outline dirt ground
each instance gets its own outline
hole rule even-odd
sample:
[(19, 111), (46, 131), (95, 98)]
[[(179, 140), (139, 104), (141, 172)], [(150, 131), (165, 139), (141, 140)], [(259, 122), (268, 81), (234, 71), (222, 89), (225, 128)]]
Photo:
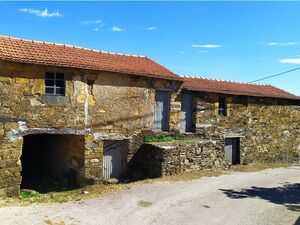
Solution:
[(0, 208), (0, 224), (7, 225), (13, 224), (32, 225), (48, 224), (52, 225), (56, 224), (63, 225), (76, 224), (115, 225), (146, 225), (150, 224), (173, 225), (181, 224), (196, 225), (202, 224), (259, 225), (300, 224), (300, 167), (270, 169), (256, 172), (232, 172), (216, 177), (206, 177), (191, 181), (182, 181), (144, 184), (102, 197), (70, 202), (59, 204), (36, 204), (28, 206), (8, 206)]

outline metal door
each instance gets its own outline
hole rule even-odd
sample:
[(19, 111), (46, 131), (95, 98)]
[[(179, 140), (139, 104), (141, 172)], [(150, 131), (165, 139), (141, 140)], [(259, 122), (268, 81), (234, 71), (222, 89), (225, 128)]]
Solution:
[(191, 93), (189, 92), (184, 92), (182, 93), (181, 104), (181, 113), (180, 130), (183, 132), (191, 132), (193, 129), (193, 97)]
[(122, 175), (125, 163), (126, 147), (126, 141), (104, 141), (103, 152), (103, 178), (107, 179), (112, 178), (120, 178)]
[(154, 119), (154, 129), (157, 130), (167, 131), (168, 130), (168, 126), (169, 104), (169, 92), (163, 91), (156, 91), (155, 100)]

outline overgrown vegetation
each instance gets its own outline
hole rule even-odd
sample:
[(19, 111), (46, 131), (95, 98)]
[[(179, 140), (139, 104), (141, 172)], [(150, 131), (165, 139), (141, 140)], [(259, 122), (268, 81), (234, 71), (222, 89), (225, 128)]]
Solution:
[(192, 136), (188, 136), (177, 134), (173, 135), (163, 135), (147, 137), (144, 138), (144, 141), (148, 143), (155, 142), (168, 142), (182, 140), (182, 141), (195, 139), (196, 138)]

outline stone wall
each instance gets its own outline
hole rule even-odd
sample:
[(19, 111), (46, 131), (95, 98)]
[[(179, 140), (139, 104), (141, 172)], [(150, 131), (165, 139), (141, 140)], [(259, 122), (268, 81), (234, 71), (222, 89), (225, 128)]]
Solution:
[(20, 159), (22, 152), (23, 138), (19, 138), (13, 141), (9, 141), (4, 139), (4, 135), (11, 129), (18, 126), (18, 123), (9, 122), (5, 123), (1, 122), (0, 125), (0, 131), (1, 135), (0, 142), (0, 196), (17, 196), (20, 190), (21, 176), (20, 171), (21, 173), (21, 163)]
[(184, 172), (189, 172), (195, 170), (208, 169), (223, 168), (227, 166), (227, 164), (224, 158), (223, 142), (219, 140), (206, 140), (197, 139), (190, 141), (181, 141), (143, 144), (129, 163), (129, 174), (133, 179), (152, 178)]
[[(156, 79), (117, 73), (86, 71), (78, 69), (63, 68), (57, 67), (32, 65), (0, 61), (0, 119), (13, 119), (17, 121), (24, 121), (23, 126), (28, 129), (35, 128), (48, 128), (63, 129), (67, 128), (79, 130), (90, 129), (91, 133), (96, 132), (106, 134), (126, 134), (126, 135), (144, 130), (152, 130), (153, 126), (153, 119), (155, 95), (155, 90), (169, 90), (174, 97), (182, 82), (177, 82), (160, 79)], [(65, 74), (66, 82), (66, 92), (65, 96), (50, 96), (44, 95), (44, 77), (46, 71), (61, 72)], [(84, 81), (84, 75), (87, 75), (87, 85)]]
[(99, 182), (101, 182), (102, 178), (102, 168), (103, 148), (103, 141), (95, 138), (94, 135), (90, 134), (85, 136), (85, 156), (84, 154), (85, 161), (85, 169), (84, 171), (85, 183), (92, 184)]
[(280, 100), (269, 98), (263, 98), (240, 96), (227, 96), (228, 116), (218, 116), (218, 94), (198, 93), (195, 96), (195, 104), (196, 108), (195, 117), (196, 132), (206, 137), (218, 139), (222, 140), (226, 137), (230, 137), (234, 136), (241, 137), (241, 163), (260, 162), (269, 162), (294, 161), (299, 159), (300, 153), (300, 102)]

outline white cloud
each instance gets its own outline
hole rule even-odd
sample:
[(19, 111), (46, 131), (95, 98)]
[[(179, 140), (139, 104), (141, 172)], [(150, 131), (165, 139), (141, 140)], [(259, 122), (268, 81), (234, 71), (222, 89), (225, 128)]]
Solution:
[(125, 29), (115, 26), (114, 25), (111, 29), (111, 31), (116, 32), (121, 32), (125, 31)]
[(198, 50), (199, 53), (207, 53), (209, 51), (203, 50)]
[(191, 46), (195, 48), (221, 48), (222, 46), (223, 45), (215, 44), (192, 44)]
[(186, 54), (188, 52), (182, 51), (181, 50), (180, 54)]
[(284, 58), (286, 59), (282, 59), (278, 60), (281, 62), (279, 63), (288, 64), (300, 64), (300, 58)]
[(48, 10), (46, 7), (45, 10), (40, 10), (27, 8), (23, 8), (18, 10), (20, 12), (36, 15), (34, 16), (45, 17), (57, 17), (62, 16), (58, 11), (48, 12)]
[(281, 46), (283, 47), (288, 46), (292, 46), (300, 44), (299, 42), (269, 42), (265, 44), (268, 46)]
[(152, 26), (150, 27), (145, 28), (150, 31), (157, 30), (157, 27)]
[(81, 24), (86, 25), (92, 25), (99, 24), (103, 21), (100, 19), (96, 19), (98, 20), (89, 20), (81, 21)]

